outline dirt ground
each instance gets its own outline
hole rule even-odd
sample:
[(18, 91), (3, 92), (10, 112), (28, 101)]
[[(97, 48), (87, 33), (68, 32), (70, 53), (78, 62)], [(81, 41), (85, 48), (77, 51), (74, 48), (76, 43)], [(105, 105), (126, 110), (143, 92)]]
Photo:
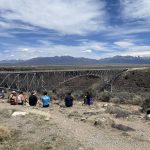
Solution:
[[(12, 106), (7, 103), (0, 100), (0, 150), (128, 150), (149, 150), (150, 146), (150, 121), (145, 120), (144, 114), (140, 113), (138, 106), (124, 105), (114, 105), (116, 104), (98, 102), (91, 106), (86, 106), (82, 105), (82, 102), (75, 102), (74, 107), (70, 108), (66, 108), (62, 105), (52, 104), (50, 108), (33, 107), (25, 106)], [(13, 112), (18, 111), (27, 112), (26, 116), (12, 116)], [(5, 133), (11, 133), (8, 137), (2, 138), (2, 136), (6, 135)], [(5, 128), (5, 132), (1, 132), (1, 128)], [(8, 132), (8, 130), (12, 132)]]

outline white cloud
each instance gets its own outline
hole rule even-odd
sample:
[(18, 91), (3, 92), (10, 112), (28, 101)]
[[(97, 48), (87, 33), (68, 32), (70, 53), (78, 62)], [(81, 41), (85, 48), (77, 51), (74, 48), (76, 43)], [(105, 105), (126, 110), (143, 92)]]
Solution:
[(114, 44), (122, 48), (130, 48), (135, 45), (132, 40), (124, 40), (120, 41), (114, 42)]
[(11, 28), (11, 25), (9, 23), (0, 21), (0, 28), (5, 28), (3, 29)]
[(41, 42), (41, 45), (37, 47), (33, 47), (29, 46), (27, 47), (23, 46), (19, 46), (13, 47), (13, 50), (10, 50), (9, 53), (7, 53), (3, 54), (3, 59), (10, 59), (10, 55), (14, 55), (15, 54), (14, 58), (17, 59), (28, 59), (36, 57), (47, 57), (58, 56), (62, 56), (67, 55), (75, 57), (82, 57), (99, 59), (101, 56), (96, 54), (95, 52), (99, 52), (104, 51), (110, 52), (113, 50), (107, 50), (109, 49), (106, 44), (107, 43), (103, 43), (95, 41), (81, 42), (80, 44), (76, 45), (69, 45), (57, 44), (50, 42), (42, 40), (43, 41), (38, 41)]
[(126, 55), (131, 56), (137, 56), (146, 57), (150, 57), (150, 46), (145, 49), (144, 47), (146, 46), (141, 47), (143, 46), (140, 47), (135, 47), (130, 50), (128, 50), (122, 53), (119, 54), (123, 56), (128, 56)]
[(144, 57), (150, 57), (150, 50), (146, 50), (136, 51), (126, 50), (128, 51), (121, 51), (123, 52), (119, 51), (115, 51), (111, 53), (107, 53), (107, 56), (105, 55), (104, 59), (106, 57), (111, 57), (119, 55), (120, 56), (130, 56), (139, 57), (137, 56)]
[(25, 49), (21, 49), (21, 52), (28, 52), (30, 50), (27, 48), (23, 48)]
[[(114, 45), (120, 49), (120, 51), (116, 53), (115, 50), (113, 55), (120, 55), (124, 56), (128, 55), (133, 56), (150, 56), (150, 46), (145, 44), (142, 44), (140, 40), (134, 39), (126, 39), (122, 40), (114, 42)], [(125, 50), (123, 50), (121, 52), (121, 48)]]
[(92, 50), (88, 49), (89, 50), (83, 50), (83, 52), (88, 53), (92, 53)]
[(43, 0), (31, 0), (12, 0), (0, 0), (0, 8), (2, 11), (1, 16), (7, 20), (10, 21), (18, 20), (32, 25), (40, 27), (57, 31), (63, 34), (84, 34), (88, 33), (92, 31), (103, 30), (105, 27), (105, 17), (106, 19), (104, 7), (104, 2), (97, 0)]
[(121, 3), (123, 7), (123, 16), (127, 19), (138, 19), (138, 20), (140, 19), (150, 22), (150, 0), (120, 0)]
[[(78, 45), (73, 45), (75, 46), (70, 45), (56, 44), (51, 42), (50, 41), (48, 45), (48, 41), (41, 41), (41, 45), (37, 47), (33, 47), (29, 46), (28, 47), (24, 46), (19, 46), (13, 47), (13, 50), (6, 50), (5, 53), (0, 52), (1, 57), (2, 55), (1, 59), (11, 59), (12, 56), (14, 60), (15, 59), (28, 59), (36, 57), (45, 57), (62, 56), (67, 55), (75, 57), (83, 57), (97, 59), (107, 57), (111, 57), (117, 55), (125, 56), (129, 55), (134, 56), (150, 56), (150, 46), (148, 45), (141, 45), (141, 43), (137, 44), (139, 42), (138, 41), (130, 39), (124, 39), (126, 40), (115, 41), (110, 47), (110, 43), (103, 43), (95, 41), (89, 41), (85, 42), (85, 41), (82, 42)], [(97, 45), (100, 45), (100, 47), (97, 47)], [(93, 49), (96, 48), (98, 49)]]
[(119, 38), (115, 36), (119, 36), (130, 35), (144, 33), (149, 33), (150, 31), (150, 0), (120, 0), (120, 5), (121, 9), (118, 8), (120, 14), (118, 14), (120, 17), (120, 22), (121, 20), (123, 24), (116, 24), (116, 26), (112, 26), (110, 25), (108, 29), (107, 27), (107, 33), (104, 34), (108, 37), (114, 37)]
[(132, 36), (135, 34), (145, 33), (149, 33), (150, 31), (149, 25), (147, 23), (146, 25), (134, 26), (125, 26), (119, 27), (121, 26), (115, 27), (113, 27), (107, 30), (107, 33), (106, 31), (105, 36), (113, 38), (117, 38), (116, 39), (120, 37), (121, 36), (125, 36), (125, 35), (129, 36), (133, 35)]
[(100, 42), (87, 40), (88, 41), (83, 41), (80, 46), (84, 47), (83, 48), (97, 51), (112, 51), (109, 49), (107, 49), (107, 45), (108, 47), (107, 43)]

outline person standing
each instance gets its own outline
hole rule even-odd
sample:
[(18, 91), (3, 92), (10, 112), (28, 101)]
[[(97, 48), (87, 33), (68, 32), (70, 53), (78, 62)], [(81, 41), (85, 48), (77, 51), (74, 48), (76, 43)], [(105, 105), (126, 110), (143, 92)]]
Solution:
[(47, 92), (44, 92), (42, 98), (43, 109), (44, 108), (45, 108), (49, 107), (50, 103), (50, 98), (47, 94)]
[(71, 96), (71, 92), (69, 92), (65, 98), (65, 106), (68, 107), (72, 107), (73, 105), (73, 97)]
[(29, 105), (32, 106), (36, 106), (37, 104), (38, 99), (36, 95), (36, 92), (34, 91), (32, 92), (31, 93), (31, 94), (29, 98)]

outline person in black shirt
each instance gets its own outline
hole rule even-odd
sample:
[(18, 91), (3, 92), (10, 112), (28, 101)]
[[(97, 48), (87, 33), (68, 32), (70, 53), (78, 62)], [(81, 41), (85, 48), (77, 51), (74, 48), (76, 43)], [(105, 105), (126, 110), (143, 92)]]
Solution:
[(72, 107), (73, 105), (73, 96), (72, 98), (70, 91), (67, 96), (65, 98), (65, 106), (68, 107)]
[(32, 106), (36, 106), (38, 99), (36, 95), (36, 92), (34, 91), (32, 92), (31, 93), (31, 94), (29, 98), (29, 105)]

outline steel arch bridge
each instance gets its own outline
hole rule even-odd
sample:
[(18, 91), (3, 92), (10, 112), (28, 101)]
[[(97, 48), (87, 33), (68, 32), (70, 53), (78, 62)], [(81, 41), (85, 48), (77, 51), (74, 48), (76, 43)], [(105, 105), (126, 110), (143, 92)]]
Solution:
[(0, 71), (0, 87), (4, 88), (26, 91), (28, 92), (34, 90), (38, 91), (47, 90), (51, 90), (60, 85), (70, 80), (83, 76), (95, 76), (101, 79), (103, 82), (112, 84), (116, 77), (123, 73), (125, 71), (127, 71), (127, 69), (83, 69), (79, 69), (77, 70), (54, 70), (34, 71)]

